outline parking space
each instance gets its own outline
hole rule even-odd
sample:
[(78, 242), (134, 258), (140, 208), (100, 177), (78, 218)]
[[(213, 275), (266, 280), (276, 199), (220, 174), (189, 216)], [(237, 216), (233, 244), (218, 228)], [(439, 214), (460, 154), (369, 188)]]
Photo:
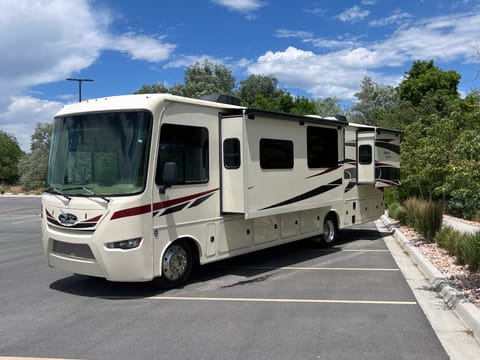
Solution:
[[(23, 241), (38, 250), (18, 249), (4, 255), (2, 259), (9, 264), (0, 266), (2, 313), (0, 320), (0, 355), (82, 359), (121, 359), (144, 358), (171, 359), (440, 359), (448, 358), (386, 246), (383, 237), (373, 223), (343, 231), (338, 245), (331, 249), (323, 249), (311, 240), (301, 241), (197, 268), (189, 281), (184, 287), (165, 291), (156, 290), (151, 284), (110, 283), (104, 280), (66, 274), (46, 267), (41, 252), (39, 223), (28, 223), (18, 229), (14, 219), (0, 223), (0, 235), (9, 232), (12, 241)], [(1, 250), (16, 245), (9, 241)], [(12, 257), (25, 260), (9, 262)]]

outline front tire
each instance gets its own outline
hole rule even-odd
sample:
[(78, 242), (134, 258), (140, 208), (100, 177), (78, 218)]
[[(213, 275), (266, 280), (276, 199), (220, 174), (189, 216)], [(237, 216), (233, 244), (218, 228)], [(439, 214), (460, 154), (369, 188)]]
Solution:
[(193, 260), (192, 251), (188, 243), (182, 240), (179, 240), (170, 245), (165, 252), (161, 260), (162, 272), (162, 277), (155, 279), (157, 285), (163, 288), (172, 288), (177, 287), (185, 283), (191, 272), (193, 264)]

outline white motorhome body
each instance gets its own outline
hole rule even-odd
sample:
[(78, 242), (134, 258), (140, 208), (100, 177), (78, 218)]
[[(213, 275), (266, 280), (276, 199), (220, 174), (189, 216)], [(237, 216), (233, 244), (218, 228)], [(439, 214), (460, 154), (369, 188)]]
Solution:
[[(67, 106), (55, 116), (46, 191), (42, 199), (42, 223), (44, 250), (49, 265), (74, 273), (100, 277), (115, 281), (147, 281), (157, 278), (169, 286), (175, 286), (185, 281), (194, 262), (207, 263), (311, 236), (322, 235), (326, 242), (332, 245), (337, 229), (377, 219), (384, 211), (383, 194), (378, 178), (362, 181), (362, 166), (356, 158), (364, 156), (365, 144), (375, 145), (375, 138), (364, 139), (362, 134), (367, 127), (351, 125), (344, 121), (286, 114), (209, 101), (184, 98), (165, 94), (122, 96), (93, 100)], [(358, 142), (352, 153), (346, 142)], [(378, 128), (368, 127), (375, 135), (379, 139)]]

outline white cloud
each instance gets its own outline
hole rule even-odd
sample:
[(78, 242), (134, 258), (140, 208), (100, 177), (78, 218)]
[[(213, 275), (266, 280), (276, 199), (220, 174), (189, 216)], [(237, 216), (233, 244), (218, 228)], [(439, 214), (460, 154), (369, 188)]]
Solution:
[(363, 10), (358, 6), (356, 5), (346, 10), (337, 16), (343, 22), (349, 22), (351, 23), (359, 21), (363, 19), (368, 16), (370, 12), (367, 10)]
[(384, 26), (393, 24), (397, 25), (409, 20), (412, 18), (412, 15), (406, 12), (396, 9), (390, 16), (380, 19), (374, 20), (370, 22), (369, 21), (369, 25), (374, 26)]
[(54, 112), (51, 108), (58, 108), (60, 103), (44, 101), (23, 95), (29, 87), (62, 80), (94, 64), (105, 50), (111, 50), (123, 53), (133, 59), (156, 63), (168, 59), (176, 46), (168, 43), (160, 36), (139, 35), (133, 32), (122, 34), (113, 34), (110, 29), (113, 19), (109, 11), (88, 0), (65, 1), (61, 0), (44, 1), (40, 0), (21, 1), (15, 0), (2, 0), (2, 8), (9, 10), (3, 12), (0, 21), (0, 122), (4, 131), (9, 131), (18, 138), (24, 150), (28, 150), (30, 138), (37, 121), (50, 121)]
[(60, 110), (63, 105), (63, 103), (37, 99), (30, 96), (13, 96), (9, 99), (10, 103), (4, 112), (0, 113), (0, 121), (1, 129), (7, 133), (14, 135), (23, 151), (30, 152), (31, 137), (37, 123), (51, 123), (56, 112)]
[(255, 64), (251, 64), (248, 68), (248, 73), (255, 74), (274, 75), (283, 83), (292, 88), (301, 88), (312, 94), (316, 97), (324, 98), (330, 96), (336, 96), (343, 99), (352, 99), (353, 95), (351, 89), (358, 86), (363, 76), (356, 67), (349, 69), (338, 62), (340, 58), (329, 55), (318, 55), (310, 51), (306, 51), (292, 47), (288, 47), (285, 51), (279, 52), (268, 52), (259, 58)]
[(236, 11), (247, 13), (245, 12), (251, 12), (256, 10), (263, 6), (263, 2), (258, 0), (212, 0), (212, 2), (218, 5), (223, 6), (231, 10)]
[(278, 37), (279, 38), (293, 38), (308, 39), (313, 37), (313, 33), (311, 32), (299, 30), (280, 29), (275, 32), (274, 36)]
[(169, 57), (176, 46), (162, 41), (162, 37), (154, 36), (138, 35), (133, 32), (117, 35), (110, 33), (109, 26), (112, 22), (112, 18), (108, 11), (92, 7), (91, 2), (86, 0), (69, 1), (55, 0), (46, 2), (38, 0), (27, 1), (5, 0), (1, 2), (4, 9), (8, 9), (8, 16), (3, 15), (0, 20), (0, 43), (0, 98), (8, 98), (8, 94), (17, 93), (30, 86), (61, 80), (70, 74), (78, 72), (92, 65), (106, 49), (125, 53), (133, 59), (155, 62), (163, 61)]
[(110, 44), (106, 44), (106, 48), (126, 53), (134, 60), (143, 60), (151, 62), (159, 62), (168, 59), (171, 53), (175, 48), (175, 45), (166, 43), (162, 43), (162, 37), (158, 38), (141, 35), (137, 35), (133, 32), (129, 32), (118, 37), (112, 37)]
[(216, 58), (208, 55), (190, 55), (188, 56), (181, 56), (173, 59), (163, 66), (166, 68), (185, 68), (189, 66), (197, 63), (202, 64), (206, 61), (215, 64), (225, 64), (225, 59)]
[(347, 100), (353, 100), (360, 82), (367, 73), (378, 82), (396, 86), (402, 79), (401, 75), (386, 76), (384, 72), (386, 68), (403, 67), (402, 72), (415, 60), (428, 60), (433, 59), (437, 62), (457, 60), (465, 62), (476, 62), (476, 45), (478, 41), (477, 34), (470, 29), (480, 28), (480, 14), (466, 14), (438, 17), (416, 22), (414, 26), (409, 27), (403, 26), (383, 41), (367, 43), (366, 41), (354, 43), (351, 39), (342, 40), (308, 39), (309, 43), (323, 48), (334, 47), (340, 50), (320, 54), (290, 46), (286, 50), (274, 52), (269, 51), (247, 66), (247, 71), (251, 74), (273, 75), (288, 87), (303, 89), (315, 97), (336, 97)]

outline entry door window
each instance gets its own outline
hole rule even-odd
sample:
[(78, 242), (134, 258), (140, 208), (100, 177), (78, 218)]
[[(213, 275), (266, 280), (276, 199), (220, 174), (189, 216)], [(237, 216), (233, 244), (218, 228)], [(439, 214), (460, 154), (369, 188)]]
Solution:
[(371, 164), (373, 159), (372, 152), (372, 146), (370, 145), (360, 145), (359, 148), (359, 164), (362, 165), (369, 165)]

